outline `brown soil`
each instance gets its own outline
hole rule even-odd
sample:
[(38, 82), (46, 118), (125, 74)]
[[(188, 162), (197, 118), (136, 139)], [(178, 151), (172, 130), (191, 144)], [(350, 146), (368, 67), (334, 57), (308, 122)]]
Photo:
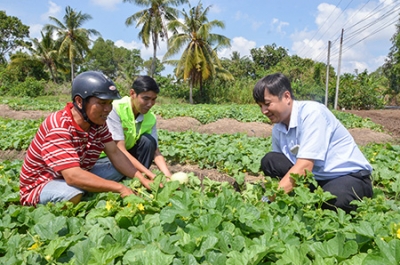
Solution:
[[(160, 129), (178, 132), (191, 130), (202, 133), (213, 134), (222, 134), (245, 133), (250, 136), (259, 137), (266, 137), (271, 136), (272, 126), (268, 124), (255, 122), (243, 123), (233, 119), (222, 119), (209, 124), (203, 125), (195, 119), (190, 117), (180, 117), (169, 119), (164, 119), (159, 116), (157, 126)], [(367, 129), (351, 129), (349, 130), (358, 145), (365, 145), (371, 143), (398, 142), (400, 135), (400, 109), (385, 109), (383, 110), (352, 110), (346, 111), (364, 118), (369, 118), (374, 122), (383, 126), (385, 132), (377, 132)], [(185, 172), (193, 172), (201, 179), (205, 176), (215, 180), (222, 181), (234, 182), (232, 178), (222, 174), (216, 170), (207, 170), (201, 169), (196, 165), (169, 165), (172, 172), (184, 171)], [(11, 110), (7, 105), (0, 105), (0, 116), (13, 119), (36, 119), (48, 116), (49, 112), (39, 111), (17, 111)], [(9, 151), (0, 151), (0, 160), (23, 159), (25, 152)], [(251, 181), (260, 177), (247, 175), (245, 181)]]

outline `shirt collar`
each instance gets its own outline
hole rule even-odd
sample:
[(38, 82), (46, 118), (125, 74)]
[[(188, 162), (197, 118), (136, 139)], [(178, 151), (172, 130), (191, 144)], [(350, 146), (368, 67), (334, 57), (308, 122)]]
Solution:
[(278, 123), (275, 125), (279, 131), (284, 132), (282, 133), (287, 133), (290, 129), (295, 128), (298, 126), (299, 105), (297, 101), (293, 100), (293, 104), (290, 117), (290, 121), (289, 124), (288, 129), (286, 129), (286, 125), (283, 123)]
[(144, 120), (144, 116), (141, 112), (136, 119), (136, 123), (139, 123), (143, 121)]
[(292, 128), (296, 128), (298, 125), (299, 106), (298, 102), (295, 100), (293, 100), (293, 105), (291, 113), (290, 121), (289, 125), (289, 129)]

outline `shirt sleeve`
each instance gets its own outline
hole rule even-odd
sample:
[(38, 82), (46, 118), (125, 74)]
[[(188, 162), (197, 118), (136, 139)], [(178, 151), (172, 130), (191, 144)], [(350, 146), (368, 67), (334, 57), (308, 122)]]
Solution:
[(324, 160), (328, 151), (331, 136), (333, 132), (333, 125), (330, 120), (325, 111), (319, 108), (315, 109), (308, 108), (303, 110), (299, 120), (298, 133), (299, 146), (300, 146), (298, 153), (297, 158), (301, 158), (317, 160)]
[(152, 127), (151, 136), (155, 139), (156, 143), (156, 147), (158, 148), (158, 136), (156, 124)]
[(272, 138), (272, 150), (273, 152), (277, 152), (282, 153), (281, 147), (280, 146), (279, 131), (277, 130), (277, 126), (275, 126), (273, 127)]
[(107, 124), (108, 128), (112, 135), (112, 137), (114, 141), (118, 141), (125, 140), (122, 124), (121, 120), (114, 108), (113, 109), (110, 113), (107, 118)]

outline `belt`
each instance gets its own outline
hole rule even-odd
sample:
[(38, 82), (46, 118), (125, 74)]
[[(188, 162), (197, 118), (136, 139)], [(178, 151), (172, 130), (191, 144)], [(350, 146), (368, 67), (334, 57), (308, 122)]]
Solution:
[(362, 179), (367, 178), (369, 178), (371, 174), (372, 173), (368, 170), (361, 170), (359, 171), (354, 173), (348, 174), (351, 176)]

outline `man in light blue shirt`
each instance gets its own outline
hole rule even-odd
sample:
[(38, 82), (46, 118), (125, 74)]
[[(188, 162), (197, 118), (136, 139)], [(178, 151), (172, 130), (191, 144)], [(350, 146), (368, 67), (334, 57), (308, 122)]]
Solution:
[(290, 82), (281, 72), (263, 77), (255, 86), (253, 92), (253, 97), (260, 107), (263, 114), (267, 116), (274, 125), (272, 133), (272, 152), (266, 154), (261, 161), (261, 167), (265, 175), (280, 178), (279, 187), (287, 193), (291, 191), (295, 185), (294, 181), (290, 174), (306, 175), (306, 171), (312, 172), (319, 185), (325, 190), (337, 196), (322, 207), (332, 209), (341, 208), (347, 212), (355, 209), (355, 205), (350, 205), (351, 201), (365, 197), (372, 197), (372, 190), (371, 177), (372, 168), (360, 150), (349, 132), (324, 105), (316, 102), (294, 100)]

